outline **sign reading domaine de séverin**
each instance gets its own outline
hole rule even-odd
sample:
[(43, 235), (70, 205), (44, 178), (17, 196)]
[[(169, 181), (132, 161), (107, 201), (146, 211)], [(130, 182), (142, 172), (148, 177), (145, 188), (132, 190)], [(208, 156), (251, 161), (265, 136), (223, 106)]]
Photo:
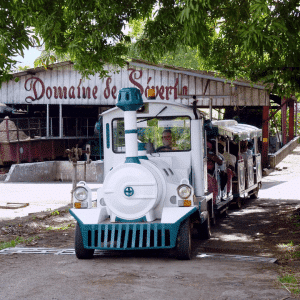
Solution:
[[(72, 64), (64, 67), (56, 69), (48, 70), (31, 75), (19, 76), (19, 83), (12, 80), (6, 84), (4, 83), (0, 91), (0, 101), (8, 104), (12, 103), (19, 104), (60, 104), (83, 105), (115, 105), (116, 100), (119, 90), (124, 87), (136, 87), (140, 89), (144, 99), (147, 97), (147, 90), (151, 88), (156, 90), (157, 100), (174, 100), (178, 99), (179, 83), (178, 75), (173, 72), (163, 71), (158, 71), (147, 69), (138, 69), (130, 67), (120, 70), (120, 72), (109, 74), (112, 76), (101, 79), (97, 75), (88, 77), (90, 79), (82, 79), (80, 74), (72, 68)], [(181, 90), (187, 95), (188, 90), (188, 86), (184, 85)]]
[[(115, 72), (110, 70), (109, 77), (100, 79), (98, 75), (90, 76), (89, 79), (83, 79), (79, 72), (75, 71), (71, 63), (59, 63), (46, 70), (30, 70), (31, 75), (26, 72), (16, 74), (20, 80), (17, 82), (11, 80), (7, 83), (3, 83), (0, 92), (0, 102), (8, 104), (51, 104), (74, 105), (115, 105), (117, 96), (120, 89), (127, 87), (137, 87), (141, 92), (145, 101), (148, 88), (155, 89), (157, 100), (166, 101), (174, 101), (189, 105), (194, 101), (191, 95), (206, 95), (197, 105), (209, 106), (210, 101), (209, 97), (212, 97), (212, 105), (221, 107), (228, 106), (265, 106), (269, 105), (269, 96), (267, 90), (262, 86), (253, 86), (249, 83), (241, 82), (234, 84), (213, 76), (208, 76), (202, 72), (175, 70), (171, 68), (163, 68), (152, 65), (145, 65), (139, 66), (130, 64), (126, 67)], [(180, 95), (189, 95), (186, 97), (180, 97)]]

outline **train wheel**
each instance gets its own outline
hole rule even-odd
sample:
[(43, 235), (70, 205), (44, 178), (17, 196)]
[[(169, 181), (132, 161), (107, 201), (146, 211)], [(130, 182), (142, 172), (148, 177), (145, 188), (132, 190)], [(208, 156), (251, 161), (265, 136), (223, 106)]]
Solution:
[(211, 204), (209, 204), (208, 209), (209, 214), (210, 218), (210, 226), (215, 226), (217, 222), (217, 218), (216, 218), (217, 216), (215, 211), (214, 210), (211, 206)]
[(211, 236), (211, 231), (210, 218), (208, 215), (208, 217), (201, 225), (198, 232), (201, 239), (209, 239)]
[(186, 219), (180, 226), (177, 238), (176, 251), (177, 249), (177, 259), (184, 260), (190, 260), (192, 256), (192, 241), (190, 223), (190, 219)]
[(83, 244), (83, 240), (80, 228), (78, 223), (76, 224), (75, 235), (75, 249), (76, 257), (79, 259), (88, 259), (92, 258), (94, 253), (94, 249), (85, 249)]
[(210, 219), (210, 226), (215, 226), (217, 222), (216, 214), (213, 210), (212, 215)]
[(237, 197), (236, 200), (236, 204), (235, 205), (237, 209), (241, 209), (243, 204), (243, 201), (241, 197)]

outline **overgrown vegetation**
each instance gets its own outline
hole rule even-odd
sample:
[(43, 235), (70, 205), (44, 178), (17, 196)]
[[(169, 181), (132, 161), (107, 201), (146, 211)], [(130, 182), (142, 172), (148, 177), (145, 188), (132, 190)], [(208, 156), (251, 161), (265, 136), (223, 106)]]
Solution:
[(278, 279), (279, 281), (284, 287), (286, 289), (291, 293), (294, 294), (300, 294), (300, 273), (295, 271), (292, 269), (288, 267), (286, 267), (281, 269), (281, 275)]
[[(270, 134), (272, 135), (276, 135), (278, 131), (280, 133), (281, 133), (282, 123), (281, 124), (282, 114), (280, 109), (270, 120)], [(287, 111), (286, 120), (286, 125), (287, 131), (288, 133), (289, 123), (289, 108)], [(297, 134), (295, 131), (295, 135), (299, 135), (300, 133), (300, 129), (298, 125), (297, 132)], [(298, 122), (299, 124), (300, 117), (300, 113), (298, 113)], [(271, 112), (272, 114), (272, 111)], [(296, 123), (296, 120), (295, 121)]]
[[(290, 242), (277, 244), (278, 250), (282, 253), (282, 257), (281, 262), (284, 265), (279, 268), (280, 274), (278, 278), (279, 282), (281, 283), (283, 287), (293, 294), (300, 294), (300, 273), (297, 268), (293, 267), (292, 264), (295, 261), (300, 261), (300, 245), (291, 240)], [(288, 218), (287, 221), (294, 229), (294, 231), (291, 231), (292, 234), (299, 235), (300, 217), (299, 210), (293, 212)], [(290, 265), (286, 265), (287, 262)]]
[(50, 226), (46, 227), (47, 232), (48, 231), (57, 230), (63, 230), (61, 231), (65, 230), (70, 229), (68, 228), (76, 226), (73, 224), (68, 224), (68, 225), (57, 227)]
[(17, 246), (17, 245), (22, 243), (28, 244), (39, 238), (37, 235), (36, 237), (32, 237), (27, 239), (25, 239), (22, 237), (17, 237), (14, 239), (8, 242), (0, 242), (0, 250), (4, 250), (3, 249)]
[(50, 213), (52, 217), (54, 215), (58, 215), (61, 213), (57, 210), (54, 210), (56, 211), (53, 211)]

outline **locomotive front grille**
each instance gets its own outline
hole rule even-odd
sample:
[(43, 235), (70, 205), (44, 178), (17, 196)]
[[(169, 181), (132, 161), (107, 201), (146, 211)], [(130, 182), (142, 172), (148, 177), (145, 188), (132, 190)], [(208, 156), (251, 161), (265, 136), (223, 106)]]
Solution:
[(149, 224), (133, 223), (121, 224), (108, 224), (86, 225), (82, 224), (80, 225), (84, 246), (85, 248), (109, 250), (117, 250), (115, 249), (124, 250), (147, 249), (171, 248), (175, 247), (177, 234), (179, 225), (175, 224), (169, 224), (151, 223)]

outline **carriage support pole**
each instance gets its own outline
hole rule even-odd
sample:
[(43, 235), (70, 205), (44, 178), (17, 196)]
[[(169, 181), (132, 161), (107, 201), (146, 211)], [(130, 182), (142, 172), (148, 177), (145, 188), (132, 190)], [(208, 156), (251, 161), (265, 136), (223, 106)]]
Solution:
[(268, 166), (268, 160), (269, 142), (269, 106), (264, 106), (263, 108), (263, 112), (262, 139), (262, 166), (263, 168), (267, 168)]

